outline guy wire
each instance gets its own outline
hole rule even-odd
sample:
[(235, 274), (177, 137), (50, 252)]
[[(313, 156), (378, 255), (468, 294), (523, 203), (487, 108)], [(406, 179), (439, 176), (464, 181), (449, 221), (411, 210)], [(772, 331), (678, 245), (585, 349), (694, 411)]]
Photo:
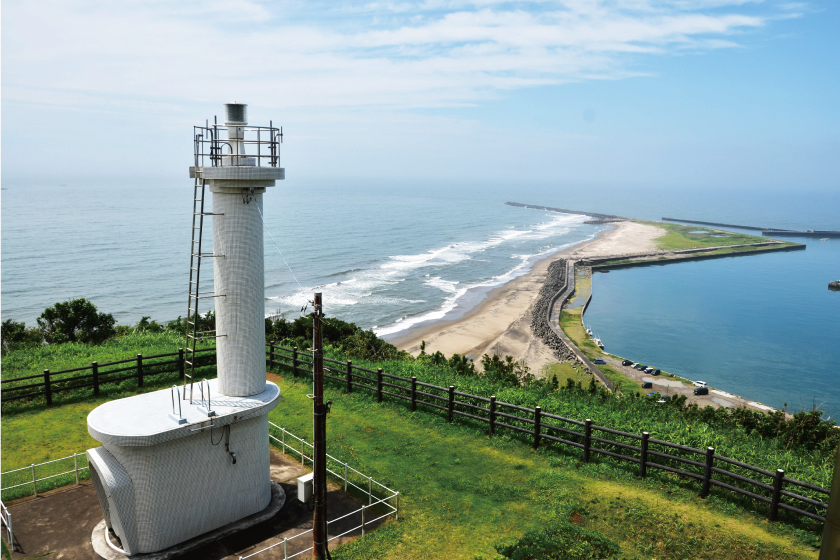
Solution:
[(297, 284), (302, 291), (303, 289), (301, 285), (295, 276), (292, 270), (286, 261), (281, 252), (265, 222), (264, 217), (259, 204), (255, 201), (256, 206), (258, 209), (265, 230), (269, 235), (273, 244), (280, 255), (284, 263), (287, 267), (290, 273)]

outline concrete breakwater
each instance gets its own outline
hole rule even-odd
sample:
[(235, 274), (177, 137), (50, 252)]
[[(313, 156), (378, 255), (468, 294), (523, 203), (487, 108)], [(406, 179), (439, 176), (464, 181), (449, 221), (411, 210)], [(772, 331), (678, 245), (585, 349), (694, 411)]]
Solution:
[(702, 221), (680, 219), (663, 217), (662, 221), (677, 222), (711, 226), (737, 228), (742, 229), (761, 231), (763, 236), (798, 237), (817, 237), (822, 238), (829, 237), (840, 238), (840, 231), (836, 230), (809, 230), (803, 231), (789, 230), (777, 228), (749, 226), (721, 223)]
[[(713, 247), (672, 251), (659, 251), (635, 254), (617, 255), (600, 258), (591, 258), (580, 262), (595, 269), (615, 269), (642, 266), (661, 265), (684, 262), (731, 257), (772, 252), (802, 250), (806, 249), (806, 245), (797, 244), (793, 245), (787, 245), (775, 242), (753, 244)], [(722, 249), (741, 248), (754, 247), (757, 248), (723, 253), (710, 252)], [(614, 262), (616, 261), (630, 261), (628, 262)]]
[(554, 212), (589, 216), (597, 219), (598, 223), (607, 223), (615, 221), (619, 221), (628, 220), (629, 218), (613, 215), (591, 212), (587, 212), (554, 207), (550, 207), (537, 205), (531, 205), (514, 202), (506, 202), (505, 205), (516, 207), (541, 210)]
[(548, 268), (546, 279), (531, 310), (532, 314), (531, 325), (532, 332), (544, 342), (554, 353), (556, 357), (562, 361), (575, 361), (576, 357), (569, 347), (560, 339), (548, 323), (548, 315), (557, 295), (566, 290), (567, 286), (567, 261), (562, 258), (551, 263)]

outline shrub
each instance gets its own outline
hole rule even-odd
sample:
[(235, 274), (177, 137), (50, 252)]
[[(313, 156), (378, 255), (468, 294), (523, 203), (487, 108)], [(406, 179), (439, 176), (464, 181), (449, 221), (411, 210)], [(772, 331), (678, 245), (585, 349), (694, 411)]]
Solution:
[(98, 343), (115, 334), (115, 320), (111, 314), (99, 313), (95, 305), (83, 297), (69, 301), (57, 303), (52, 307), (47, 308), (37, 320), (45, 340), (50, 344), (68, 342)]

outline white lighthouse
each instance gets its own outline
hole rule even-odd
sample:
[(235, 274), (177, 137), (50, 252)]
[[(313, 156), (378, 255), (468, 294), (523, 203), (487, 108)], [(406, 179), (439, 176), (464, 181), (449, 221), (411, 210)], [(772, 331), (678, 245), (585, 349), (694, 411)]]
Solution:
[[(104, 403), (88, 415), (88, 431), (102, 446), (87, 451), (91, 474), (104, 517), (103, 537), (112, 552), (135, 558), (208, 539), (206, 535), (244, 527), (278, 511), (284, 499), (281, 489), (269, 479), (268, 413), (279, 404), (280, 389), (265, 378), (263, 226), (261, 216), (263, 194), (285, 175), (279, 164), (278, 131), (272, 127), (248, 127), (245, 104), (226, 104), (226, 126), (196, 127), (196, 159), (189, 172), (196, 181), (191, 258), (188, 366), (184, 385)], [(213, 337), (217, 343), (217, 378), (209, 381), (194, 381), (197, 341)], [(216, 330), (203, 332), (198, 329), (198, 301), (207, 297), (215, 300)], [(214, 292), (202, 292), (199, 286), (202, 260), (213, 258)], [(205, 216), (213, 215), (213, 253), (202, 253), (201, 237)], [(212, 212), (204, 205), (205, 190), (212, 192)], [(109, 529), (119, 540), (110, 539)]]

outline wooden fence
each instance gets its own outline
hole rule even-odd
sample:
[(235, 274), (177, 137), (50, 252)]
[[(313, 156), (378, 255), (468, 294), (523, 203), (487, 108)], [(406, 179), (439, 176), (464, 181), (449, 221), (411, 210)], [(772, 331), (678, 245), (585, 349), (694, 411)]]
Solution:
[[(2, 402), (45, 396), (47, 406), (53, 404), (53, 396), (58, 393), (87, 388), (91, 389), (93, 396), (98, 396), (102, 385), (119, 382), (129, 379), (136, 379), (138, 387), (143, 387), (143, 378), (164, 373), (179, 372), (179, 377), (183, 379), (185, 364), (183, 347), (178, 352), (149, 356), (138, 354), (135, 358), (104, 363), (93, 362), (88, 366), (56, 371), (45, 370), (40, 374), (2, 380)], [(215, 364), (215, 347), (209, 348), (196, 350), (196, 353), (206, 353), (198, 359), (201, 366)]]
[[(442, 387), (418, 381), (415, 377), (407, 378), (357, 366), (350, 361), (344, 362), (325, 358), (325, 377), (349, 392), (359, 389), (372, 393), (380, 403), (386, 397), (403, 401), (415, 412), (419, 406), (438, 410), (446, 414), (450, 423), (458, 416), (487, 424), (488, 435), (492, 437), (500, 429), (516, 432), (531, 441), (533, 449), (551, 442), (582, 450), (583, 462), (589, 462), (594, 453), (638, 465), (638, 476), (646, 477), (649, 469), (657, 469), (686, 477), (700, 483), (700, 497), (707, 497), (714, 486), (769, 504), (769, 521), (777, 520), (780, 509), (823, 522), (829, 490), (785, 476), (784, 470), (769, 471), (717, 454), (714, 448), (699, 449), (652, 438), (648, 432), (634, 434), (595, 425), (588, 419), (581, 421), (543, 412), (540, 406), (529, 408), (498, 401), (495, 396), (483, 397), (457, 391), (455, 386)], [(294, 375), (312, 374), (311, 352), (269, 344), (268, 366), (289, 368)], [(767, 483), (756, 479), (756, 475), (767, 478)]]
[[(531, 440), (534, 449), (549, 442), (581, 449), (584, 462), (590, 462), (593, 453), (637, 464), (639, 476), (646, 477), (649, 469), (657, 469), (695, 480), (701, 485), (700, 496), (706, 498), (714, 486), (769, 504), (769, 521), (776, 521), (780, 508), (824, 523), (828, 489), (787, 477), (781, 468), (773, 472), (737, 461), (718, 454), (710, 446), (704, 450), (651, 438), (648, 432), (634, 434), (595, 425), (588, 419), (581, 421), (543, 412), (540, 406), (529, 408), (499, 401), (494, 396), (484, 397), (457, 391), (455, 386), (442, 387), (399, 376), (357, 366), (351, 363), (325, 358), (325, 377), (350, 392), (359, 389), (372, 393), (380, 403), (386, 397), (406, 402), (414, 412), (419, 406), (438, 410), (446, 414), (449, 423), (459, 416), (488, 425), (488, 435), (493, 436), (500, 429), (512, 431)], [(185, 364), (183, 348), (177, 352), (145, 357), (140, 354), (135, 358), (52, 372), (46, 370), (42, 374), (2, 380), (2, 402), (44, 396), (48, 405), (53, 403), (53, 394), (90, 387), (95, 397), (103, 384), (135, 379), (140, 387), (147, 376), (177, 372), (183, 377)], [(295, 375), (312, 374), (311, 353), (272, 344), (268, 345), (267, 366), (288, 368)], [(196, 351), (204, 353), (202, 366), (215, 363), (215, 347)], [(755, 479), (756, 475), (767, 478), (766, 483)], [(40, 381), (21, 384), (36, 379)]]

